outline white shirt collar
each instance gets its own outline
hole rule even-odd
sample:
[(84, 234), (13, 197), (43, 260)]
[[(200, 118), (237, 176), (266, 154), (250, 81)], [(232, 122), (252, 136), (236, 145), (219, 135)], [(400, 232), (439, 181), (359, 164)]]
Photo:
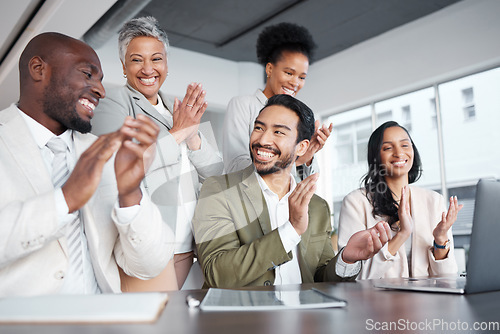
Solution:
[[(18, 108), (18, 110), (25, 121), (36, 143), (40, 149), (44, 148), (49, 140), (56, 136), (51, 131)], [(73, 130), (68, 129), (58, 137), (65, 141), (71, 152), (73, 148)]]
[[(261, 177), (257, 171), (253, 172), (256, 174), (259, 185), (262, 191), (269, 194), (273, 194), (277, 196), (268, 186), (264, 179)], [(296, 187), (296, 182), (292, 174), (290, 174), (290, 189), (284, 197), (287, 197)]]
[(255, 94), (255, 95), (261, 104), (264, 105), (266, 104), (268, 99), (265, 94), (264, 94), (262, 90), (258, 89)]
[(167, 108), (165, 106), (162, 99), (161, 100), (160, 94), (157, 94), (158, 98), (158, 103), (155, 105), (152, 106), (162, 115), (168, 119), (168, 117), (172, 117), (172, 115), (171, 111)]

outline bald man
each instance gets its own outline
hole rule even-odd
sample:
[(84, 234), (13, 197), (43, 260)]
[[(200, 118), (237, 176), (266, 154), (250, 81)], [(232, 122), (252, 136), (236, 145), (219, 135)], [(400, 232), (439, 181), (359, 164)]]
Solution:
[(44, 33), (33, 38), (22, 53), (19, 63), (20, 79), (20, 100), (0, 113), (0, 296), (52, 294), (57, 293), (86, 294), (120, 292), (119, 266), (128, 275), (147, 280), (159, 274), (173, 255), (173, 233), (162, 221), (160, 213), (140, 186), (148, 165), (153, 158), (159, 128), (148, 117), (127, 118), (119, 130), (98, 138), (90, 134), (93, 111), (105, 93), (101, 83), (103, 76), (99, 59), (93, 49), (83, 42), (58, 33)]

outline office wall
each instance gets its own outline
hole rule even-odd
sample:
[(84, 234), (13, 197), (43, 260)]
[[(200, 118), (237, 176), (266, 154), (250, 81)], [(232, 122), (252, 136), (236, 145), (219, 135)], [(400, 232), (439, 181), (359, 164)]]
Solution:
[(438, 81), (445, 80), (494, 66), (500, 65), (500, 44), (498, 40), (500, 33), (500, 21), (497, 16), (500, 11), (500, 1), (492, 0), (465, 0), (440, 11), (374, 38), (313, 64), (309, 70), (307, 83), (298, 96), (312, 107), (315, 112), (322, 115), (335, 113), (356, 107), (372, 101), (394, 96), (424, 87)]

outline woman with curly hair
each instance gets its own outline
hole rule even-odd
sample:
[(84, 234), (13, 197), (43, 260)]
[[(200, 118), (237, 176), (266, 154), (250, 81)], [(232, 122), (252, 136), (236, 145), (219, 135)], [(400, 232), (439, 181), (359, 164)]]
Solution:
[[(254, 122), (260, 111), (265, 105), (269, 98), (278, 94), (284, 94), (295, 96), (303, 86), (305, 82), (309, 65), (316, 47), (312, 37), (306, 28), (290, 23), (282, 23), (266, 27), (260, 34), (257, 41), (257, 54), (258, 60), (265, 68), (267, 79), (264, 90), (258, 89), (254, 95), (235, 97), (229, 102), (225, 118), (223, 138), (224, 142), (223, 149), (224, 164), (226, 173), (237, 171), (243, 169), (251, 164), (249, 149), (249, 138), (254, 126)], [(320, 127), (317, 120), (315, 133), (312, 137), (308, 152), (296, 161), (297, 170), (296, 174), (300, 180), (319, 170), (313, 163), (313, 155), (323, 147), (332, 129), (332, 124), (328, 127), (324, 125)]]
[(369, 170), (364, 179), (364, 188), (353, 191), (344, 198), (339, 216), (339, 236), (338, 245), (339, 249), (345, 246), (351, 235), (361, 230), (369, 229), (381, 220), (389, 223), (393, 232), (393, 238), (371, 259), (364, 261), (359, 278), (364, 279), (395, 277), (437, 276), (457, 274), (457, 267), (454, 255), (453, 238), (451, 228), (462, 205), (458, 205), (456, 196), (450, 198), (448, 213), (445, 212), (445, 201), (443, 196), (433, 191), (409, 185), (417, 181), (423, 172), (419, 153), (407, 130), (396, 122), (390, 121), (378, 127), (370, 137), (368, 145), (368, 156)]

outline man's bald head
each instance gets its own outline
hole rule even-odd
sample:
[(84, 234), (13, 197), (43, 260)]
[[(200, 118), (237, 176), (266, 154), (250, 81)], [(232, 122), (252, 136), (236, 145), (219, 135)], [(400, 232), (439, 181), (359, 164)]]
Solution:
[(84, 42), (62, 34), (53, 32), (48, 32), (36, 36), (27, 44), (19, 60), (20, 82), (20, 96), (18, 107), (23, 111), (56, 134), (64, 132), (67, 128), (86, 133), (91, 129), (90, 120), (93, 115), (93, 108), (99, 103), (99, 99), (104, 97), (105, 93), (102, 83), (103, 76), (100, 61), (94, 50)]
[(20, 57), (19, 64), (19, 69), (21, 84), (21, 90), (25, 83), (24, 81), (29, 77), (29, 63), (32, 58), (36, 56), (40, 57), (43, 60), (48, 63), (52, 63), (54, 61), (54, 57), (63, 50), (70, 48), (73, 46), (78, 45), (84, 46), (89, 48), (91, 47), (79, 40), (56, 32), (46, 32), (48, 33), (43, 33), (36, 36), (27, 44)]

